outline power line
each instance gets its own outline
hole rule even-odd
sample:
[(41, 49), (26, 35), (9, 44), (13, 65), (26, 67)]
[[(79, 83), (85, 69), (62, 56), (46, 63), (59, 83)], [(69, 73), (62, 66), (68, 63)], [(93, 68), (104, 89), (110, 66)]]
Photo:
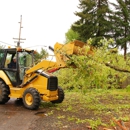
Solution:
[(34, 46), (27, 47), (25, 48), (30, 48), (39, 46), (48, 47), (44, 45), (36, 45)]
[(16, 46), (2, 41), (0, 41), (2, 43), (7, 45)]

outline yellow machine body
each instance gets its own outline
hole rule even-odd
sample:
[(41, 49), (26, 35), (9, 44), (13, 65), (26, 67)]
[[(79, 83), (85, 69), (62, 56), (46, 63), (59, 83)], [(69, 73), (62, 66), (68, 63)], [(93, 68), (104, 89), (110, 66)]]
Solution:
[[(23, 102), (26, 108), (32, 109), (36, 109), (39, 107), (40, 103), (41, 100), (46, 101), (50, 101), (54, 103), (60, 103), (63, 101), (64, 97), (64, 93), (62, 89), (58, 85), (58, 81), (57, 77), (50, 73), (48, 73), (52, 71), (50, 70), (66, 67), (66, 61), (69, 60), (69, 59), (72, 54), (79, 55), (85, 54), (84, 45), (84, 43), (79, 41), (74, 41), (67, 44), (62, 45), (64, 44), (56, 43), (54, 46), (54, 52), (56, 60), (56, 61), (41, 60), (38, 64), (33, 64), (32, 60), (31, 62), (33, 51), (31, 50), (23, 49), (19, 47), (15, 48), (4, 49), (0, 51), (0, 61), (1, 59), (0, 66), (0, 103), (6, 103), (9, 99), (10, 98), (14, 98), (23, 99)], [(10, 61), (11, 63), (16, 56), (17, 59), (16, 68), (11, 69), (10, 66)]]
[[(14, 87), (10, 81), (7, 76), (4, 72), (0, 70), (0, 78), (5, 81), (5, 83), (9, 86), (10, 90), (10, 94), (9, 97), (16, 98), (22, 98), (23, 94), (23, 93), (27, 88), (32, 87), (37, 89), (40, 94), (42, 100), (47, 101), (51, 101), (56, 100), (58, 99), (57, 90), (53, 91), (51, 91), (47, 90), (47, 78), (43, 77), (44, 76), (38, 75), (39, 76), (35, 79), (37, 80), (35, 80), (24, 87)], [(27, 77), (23, 80), (25, 80), (25, 82), (32, 78), (33, 77), (37, 75), (35, 74), (33, 74), (31, 78), (30, 75), (28, 79)]]

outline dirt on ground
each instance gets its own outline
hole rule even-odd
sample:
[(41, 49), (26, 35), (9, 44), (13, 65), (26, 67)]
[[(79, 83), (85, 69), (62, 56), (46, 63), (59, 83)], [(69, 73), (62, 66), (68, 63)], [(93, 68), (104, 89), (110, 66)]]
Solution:
[(10, 101), (6, 104), (4, 105), (0, 105), (1, 116), (0, 121), (1, 127), (0, 125), (0, 130), (6, 129), (13, 130), (22, 130), (20, 129), (27, 130), (130, 130), (130, 92), (122, 92), (122, 89), (118, 92), (109, 91), (105, 92), (100, 91), (88, 92), (84, 94), (77, 92), (66, 92), (65, 94), (65, 98), (63, 102), (59, 104), (53, 104), (49, 102), (42, 102), (40, 108), (37, 110), (29, 110), (25, 108), (21, 102), (18, 105)]
[(35, 113), (35, 115), (40, 117), (32, 123), (34, 125), (30, 126), (29, 130), (130, 130), (130, 96), (128, 95), (122, 94), (124, 95), (116, 94), (111, 94), (105, 95), (105, 93), (100, 95), (94, 96), (93, 99), (87, 99), (87, 95), (79, 98), (77, 97), (81, 95), (76, 93), (70, 93), (72, 94), (67, 94), (67, 96), (63, 102), (62, 104), (58, 104), (54, 105), (50, 103), (46, 104), (47, 103), (42, 103), (41, 107), (37, 113)]
[[(92, 127), (88, 122), (83, 122), (84, 118), (87, 118), (87, 116), (85, 115), (81, 112), (80, 111), (78, 115), (74, 113), (68, 113), (68, 112), (66, 113), (62, 111), (55, 111), (55, 113), (53, 115), (49, 116), (43, 111), (41, 111), (38, 116), (39, 116), (39, 118), (33, 122), (32, 121), (32, 125), (29, 128), (29, 130), (130, 130), (130, 123), (129, 121), (125, 122), (121, 120), (114, 120), (116, 121), (114, 125), (115, 126), (105, 126), (105, 124), (100, 126), (100, 125), (96, 127)], [(102, 115), (102, 121), (107, 124), (108, 123), (109, 123), (111, 119), (110, 117), (106, 117), (105, 115)], [(77, 121), (73, 120), (73, 122), (70, 118), (70, 121), (65, 118), (66, 117), (68, 117), (66, 116), (74, 118), (72, 117), (76, 116), (80, 118), (79, 123), (78, 122), (78, 118)], [(90, 112), (90, 114), (88, 113), (88, 118), (95, 119), (93, 118), (97, 115), (92, 115)], [(59, 115), (59, 118), (56, 116)], [(80, 123), (81, 118), (82, 120)], [(122, 122), (123, 124), (120, 123)]]

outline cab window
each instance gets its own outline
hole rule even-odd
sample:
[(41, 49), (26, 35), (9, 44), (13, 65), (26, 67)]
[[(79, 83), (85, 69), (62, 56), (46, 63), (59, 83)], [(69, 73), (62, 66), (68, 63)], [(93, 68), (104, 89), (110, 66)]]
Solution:
[(0, 67), (1, 69), (3, 65), (4, 66), (3, 62), (4, 60), (4, 56), (5, 52), (4, 54), (5, 50), (1, 49), (0, 50)]
[(8, 68), (8, 64), (11, 63), (12, 54), (9, 54), (8, 52), (5, 63), (5, 68)]
[(26, 52), (19, 52), (18, 56), (19, 54), (19, 62), (20, 76), (21, 81), (22, 80), (25, 73), (25, 70), (30, 68), (32, 66), (33, 62), (32, 55)]

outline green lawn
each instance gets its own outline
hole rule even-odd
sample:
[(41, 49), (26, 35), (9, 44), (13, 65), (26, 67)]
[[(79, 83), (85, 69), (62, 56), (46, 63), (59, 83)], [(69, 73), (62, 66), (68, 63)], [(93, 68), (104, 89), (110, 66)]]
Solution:
[(65, 97), (64, 101), (60, 104), (44, 103), (42, 103), (40, 107), (47, 108), (47, 115), (57, 119), (59, 121), (58, 125), (62, 128), (62, 126), (68, 125), (68, 128), (71, 128), (71, 126), (85, 127), (90, 126), (93, 130), (96, 129), (101, 126), (107, 128), (117, 125), (113, 122), (113, 118), (117, 120), (117, 119), (121, 119), (124, 122), (128, 122), (130, 119), (130, 89), (128, 88), (126, 89), (111, 89), (107, 90), (99, 89), (93, 89), (87, 90), (86, 94), (82, 94), (81, 90), (77, 91), (65, 91)]

